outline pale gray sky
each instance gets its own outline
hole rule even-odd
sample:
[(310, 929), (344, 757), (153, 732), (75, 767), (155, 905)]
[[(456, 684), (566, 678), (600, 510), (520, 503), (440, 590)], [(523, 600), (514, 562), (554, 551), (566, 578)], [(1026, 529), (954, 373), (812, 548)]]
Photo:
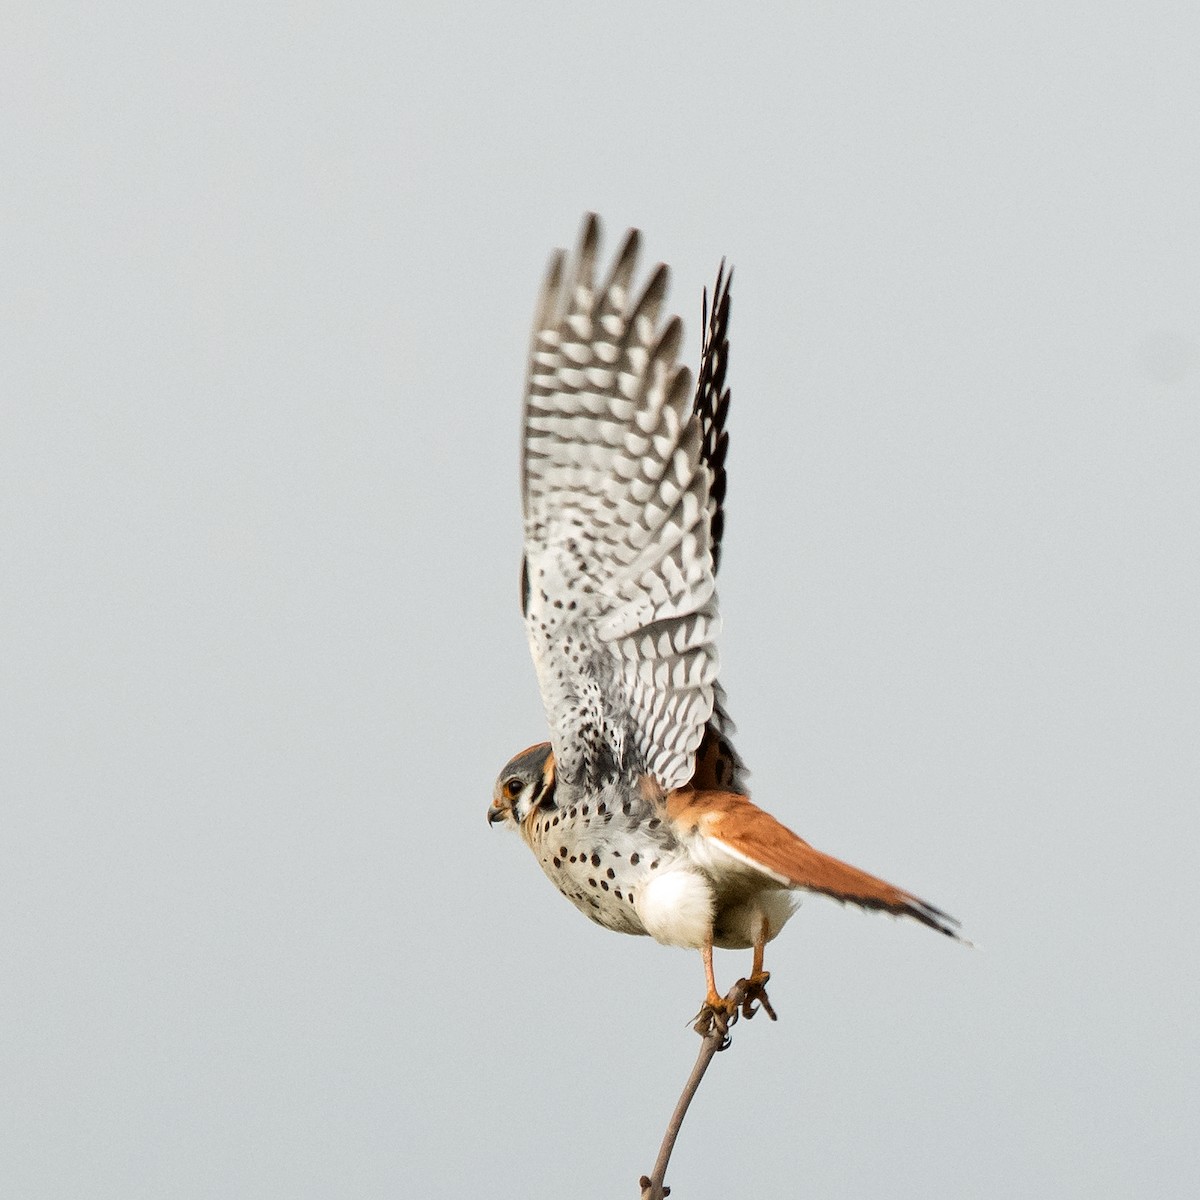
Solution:
[[(838, 3), (733, 11), (729, 5), (524, 6), (9, 4), (1, 25), (0, 442), (0, 1195), (27, 1198), (633, 1197), (694, 1054), (699, 958), (591, 926), (549, 887), (525, 847), (484, 823), (494, 773), (545, 728), (517, 609), (517, 427), (529, 317), (546, 257), (594, 207), (614, 240), (631, 223), (675, 270), (672, 296), (698, 355), (700, 290), (724, 254), (736, 265), (723, 674), (758, 801), (820, 847), (911, 888), (961, 918), (979, 949), (812, 900), (771, 948), (776, 1024), (744, 1024), (702, 1088), (669, 1177), (677, 1196), (1184, 1198), (1200, 1191), (1197, 870), (1200, 829), (1200, 202), (1200, 10), (1187, 3)], [(745, 956), (718, 956), (723, 981), (745, 970)]]

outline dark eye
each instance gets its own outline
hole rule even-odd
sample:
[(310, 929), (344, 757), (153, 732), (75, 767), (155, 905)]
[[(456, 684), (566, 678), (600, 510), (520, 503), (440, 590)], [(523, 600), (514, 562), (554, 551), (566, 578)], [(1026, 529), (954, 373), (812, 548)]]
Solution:
[(504, 786), (504, 790), (509, 797), (514, 799), (522, 792), (522, 782), (515, 777), (508, 780)]

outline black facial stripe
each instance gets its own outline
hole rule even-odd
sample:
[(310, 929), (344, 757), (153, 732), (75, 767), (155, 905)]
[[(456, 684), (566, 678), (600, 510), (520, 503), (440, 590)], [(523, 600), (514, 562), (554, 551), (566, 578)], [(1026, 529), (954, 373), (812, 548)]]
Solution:
[(554, 795), (554, 786), (546, 787), (546, 780), (542, 777), (536, 780), (531, 796), (531, 808), (540, 808), (547, 810), (555, 808)]

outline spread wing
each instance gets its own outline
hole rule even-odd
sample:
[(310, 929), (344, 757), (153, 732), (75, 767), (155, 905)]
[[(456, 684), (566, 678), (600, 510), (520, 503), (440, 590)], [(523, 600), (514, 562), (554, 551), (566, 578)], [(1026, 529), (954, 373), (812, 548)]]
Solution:
[(641, 237), (630, 230), (604, 283), (594, 282), (600, 223), (589, 215), (569, 269), (561, 251), (552, 258), (536, 313), (526, 394), (522, 471), (525, 525), (523, 607), (560, 779), (595, 786), (615, 777), (654, 776), (667, 791), (688, 783), (716, 700), (718, 630), (713, 527), (722, 507), (712, 457), (724, 445), (718, 404), (706, 417), (692, 401), (690, 372), (677, 362), (683, 328), (677, 316), (660, 317), (669, 273), (658, 265), (639, 294), (631, 290)]

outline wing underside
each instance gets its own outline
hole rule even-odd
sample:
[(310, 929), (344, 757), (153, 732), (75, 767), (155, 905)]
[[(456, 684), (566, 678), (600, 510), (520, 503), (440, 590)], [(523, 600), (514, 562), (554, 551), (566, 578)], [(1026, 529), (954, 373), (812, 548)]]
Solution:
[(669, 273), (659, 264), (639, 293), (632, 290), (640, 239), (636, 231), (628, 233), (604, 282), (595, 282), (600, 225), (589, 216), (570, 267), (560, 252), (552, 259), (537, 309), (526, 396), (522, 471), (526, 542), (522, 589), (527, 627), (561, 779), (596, 784), (614, 776), (652, 775), (668, 790), (689, 780), (717, 695), (715, 552), (723, 493), (723, 414), (693, 398), (690, 372), (677, 361), (683, 332), (678, 317), (661, 315)]

